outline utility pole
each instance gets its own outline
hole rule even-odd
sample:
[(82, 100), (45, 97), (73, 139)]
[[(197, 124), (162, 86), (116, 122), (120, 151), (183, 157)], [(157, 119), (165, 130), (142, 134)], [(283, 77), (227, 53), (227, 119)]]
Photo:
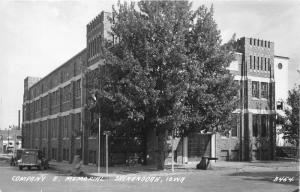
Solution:
[(108, 138), (111, 133), (110, 131), (104, 131), (103, 135), (104, 134), (106, 138), (106, 147), (105, 145), (106, 151), (106, 175), (108, 175)]
[(8, 132), (8, 138), (7, 136), (8, 140), (7, 147), (6, 146), (6, 151), (8, 151), (9, 145), (9, 131), (10, 127), (9, 125)]
[(172, 157), (172, 172), (174, 172), (174, 146), (173, 148), (174, 142), (174, 131), (172, 128), (172, 134), (171, 143), (172, 147), (171, 145)]
[(98, 148), (99, 146), (98, 153), (98, 173), (100, 173), (100, 164), (101, 160), (100, 162), (101, 152), (101, 147), (100, 149), (101, 145), (101, 121), (100, 112), (99, 115), (99, 122), (98, 131), (98, 135), (99, 139), (98, 140), (99, 144)]

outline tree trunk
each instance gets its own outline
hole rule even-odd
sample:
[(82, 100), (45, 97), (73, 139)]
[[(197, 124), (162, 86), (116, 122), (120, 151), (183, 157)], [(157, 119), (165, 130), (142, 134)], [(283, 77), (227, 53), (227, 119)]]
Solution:
[(166, 145), (166, 132), (164, 131), (158, 131), (158, 142), (157, 159), (156, 163), (157, 165), (157, 169), (159, 170), (163, 170), (164, 168), (165, 161)]

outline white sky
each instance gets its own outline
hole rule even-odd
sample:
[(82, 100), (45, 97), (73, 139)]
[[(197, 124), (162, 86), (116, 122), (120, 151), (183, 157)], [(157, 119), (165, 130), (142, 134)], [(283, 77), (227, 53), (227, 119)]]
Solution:
[[(23, 90), (23, 81), (28, 76), (32, 76), (43, 77), (62, 64), (84, 48), (86, 44), (85, 36), (86, 24), (103, 10), (110, 11), (112, 5), (117, 3), (117, 0), (110, 1), (104, 0), (100, 0), (94, 1), (90, 0), (58, 1), (43, 0), (37, 1), (21, 0), (17, 1), (9, 0), (1, 0), (0, 5), (0, 95), (0, 129), (6, 128), (10, 125), (17, 125), (18, 117), (18, 109), (22, 110)], [(289, 74), (289, 88), (292, 88), (295, 83), (299, 81), (300, 77), (295, 70), (299, 69), (300, 57), (300, 1), (266, 1), (194, 1), (193, 6), (197, 7), (202, 4), (209, 5), (213, 2), (215, 9), (215, 17), (225, 43), (235, 32), (238, 38), (245, 36), (268, 40), (275, 42), (275, 54), (290, 57)]]

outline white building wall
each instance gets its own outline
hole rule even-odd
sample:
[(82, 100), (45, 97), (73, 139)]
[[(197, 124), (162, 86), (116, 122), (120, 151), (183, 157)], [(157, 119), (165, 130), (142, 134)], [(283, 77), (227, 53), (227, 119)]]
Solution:
[[(274, 70), (275, 88), (275, 98), (276, 102), (282, 100), (282, 101), (286, 101), (288, 97), (288, 70), (289, 58), (286, 57), (276, 56), (274, 58)], [(281, 66), (283, 67), (280, 67)]]
[[(275, 56), (274, 59), (274, 70), (275, 90), (275, 91), (276, 112), (282, 116), (285, 116), (284, 109), (288, 106), (286, 106), (286, 101), (288, 97), (288, 71), (289, 57)], [(282, 126), (282, 125), (277, 124), (276, 127), (276, 133), (277, 131), (276, 140), (276, 145), (279, 146), (285, 146), (289, 144), (282, 138), (283, 134), (279, 132)], [(278, 105), (282, 102), (282, 108), (283, 110), (277, 109)]]

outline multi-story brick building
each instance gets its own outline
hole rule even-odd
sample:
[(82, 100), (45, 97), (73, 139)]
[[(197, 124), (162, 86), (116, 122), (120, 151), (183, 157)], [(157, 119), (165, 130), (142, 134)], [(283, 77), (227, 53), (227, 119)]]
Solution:
[(267, 160), (274, 159), (276, 142), (276, 115), (274, 66), (278, 64), (278, 59), (288, 59), (285, 57), (274, 55), (274, 43), (269, 41), (261, 40), (253, 38), (244, 38), (237, 40), (237, 49), (235, 55), (235, 59), (227, 69), (234, 75), (234, 79), (240, 83), (239, 100), (239, 107), (233, 112), (235, 117), (232, 123), (232, 130), (227, 134), (216, 134), (208, 133), (204, 134), (198, 133), (192, 133), (178, 142), (178, 146), (176, 146), (177, 162), (187, 163), (188, 161), (199, 160), (201, 156), (210, 156), (219, 158), (221, 160), (231, 160), (235, 161), (252, 160)]
[(217, 152), (221, 158), (232, 160), (238, 160), (273, 159), (275, 154), (275, 145), (276, 141), (275, 128), (275, 120), (276, 116), (275, 109), (275, 91), (274, 68), (274, 42), (251, 38), (240, 38), (238, 42), (236, 61), (231, 64), (230, 69), (231, 73), (235, 75), (235, 80), (239, 81), (241, 86), (240, 93), (240, 101), (239, 108), (234, 112), (236, 116), (236, 120), (233, 124), (232, 130), (228, 138), (220, 137), (217, 147)]
[[(71, 161), (76, 153), (81, 154), (85, 163), (96, 164), (98, 155), (98, 134), (93, 134), (90, 126), (91, 114), (85, 108), (88, 100), (87, 89), (83, 86), (86, 82), (85, 71), (99, 69), (104, 62), (101, 47), (103, 39), (113, 39), (108, 32), (110, 25), (108, 18), (109, 13), (103, 12), (87, 25), (87, 43), (86, 48), (43, 78), (27, 77), (24, 81), (23, 122), (22, 127), (24, 148), (41, 148), (48, 158), (59, 161)], [(176, 158), (177, 162), (185, 162), (199, 159), (202, 155), (216, 156), (221, 159), (230, 160), (272, 159), (274, 155), (275, 137), (275, 117), (274, 48), (274, 43), (272, 42), (249, 38), (241, 38), (238, 42), (238, 48), (235, 61), (230, 65), (229, 70), (235, 75), (235, 79), (241, 83), (240, 100), (240, 107), (235, 111), (236, 117), (232, 131), (226, 136), (196, 133), (191, 134), (187, 137), (175, 140)], [(157, 146), (155, 133), (149, 133), (147, 140), (147, 155), (150, 163), (155, 161), (155, 153)], [(122, 151), (122, 147), (116, 147), (110, 144), (110, 158), (116, 163), (124, 163), (127, 157)], [(104, 163), (104, 136), (101, 136), (101, 163)]]
[(104, 38), (110, 38), (107, 30), (109, 27), (108, 17), (109, 13), (102, 12), (87, 25), (87, 47), (65, 63), (60, 66), (49, 74), (43, 78), (27, 77), (24, 81), (24, 90), (23, 119), (22, 130), (24, 138), (24, 148), (38, 148), (42, 149), (46, 156), (51, 159), (59, 161), (71, 161), (74, 154), (83, 154), (83, 160), (87, 163), (96, 163), (97, 138), (91, 135), (88, 128), (84, 129), (86, 122), (85, 116), (87, 112), (84, 108), (87, 102), (86, 91), (83, 85), (85, 81), (84, 75), (86, 70), (93, 70), (103, 63), (101, 48), (101, 43)]

